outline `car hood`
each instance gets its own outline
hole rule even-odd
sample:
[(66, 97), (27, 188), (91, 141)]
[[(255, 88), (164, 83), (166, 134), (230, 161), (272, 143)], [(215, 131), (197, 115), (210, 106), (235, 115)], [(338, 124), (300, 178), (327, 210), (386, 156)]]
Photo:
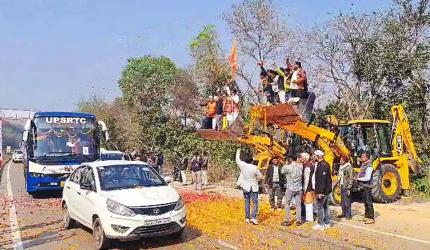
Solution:
[(142, 187), (130, 189), (115, 190), (107, 191), (103, 191), (103, 195), (107, 198), (115, 201), (123, 205), (131, 207), (140, 206), (147, 206), (163, 204), (175, 202), (179, 199), (179, 195), (173, 187), (167, 186), (160, 186), (158, 187)]

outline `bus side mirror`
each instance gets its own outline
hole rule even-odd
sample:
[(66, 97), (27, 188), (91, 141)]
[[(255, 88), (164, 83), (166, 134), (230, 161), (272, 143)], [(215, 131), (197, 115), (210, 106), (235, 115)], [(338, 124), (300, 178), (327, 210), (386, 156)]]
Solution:
[(25, 142), (28, 140), (28, 131), (26, 131), (28, 130), (24, 131), (22, 137), (22, 141)]
[(106, 142), (107, 141), (109, 141), (109, 134), (108, 129), (106, 125), (103, 121), (98, 121), (98, 124), (101, 128), (104, 134)]

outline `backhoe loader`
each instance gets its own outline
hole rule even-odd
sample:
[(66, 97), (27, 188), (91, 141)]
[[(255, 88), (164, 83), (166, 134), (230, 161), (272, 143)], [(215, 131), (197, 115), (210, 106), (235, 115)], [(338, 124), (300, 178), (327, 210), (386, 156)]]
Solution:
[[(420, 170), (421, 159), (417, 155), (410, 130), (409, 122), (401, 105), (396, 105), (391, 108), (393, 121), (371, 119), (365, 120), (338, 121), (333, 115), (328, 118), (328, 127), (320, 127), (312, 124), (312, 120), (296, 105), (286, 103), (268, 106), (258, 105), (253, 107), (250, 112), (250, 120), (245, 127), (240, 119), (230, 128), (222, 131), (202, 130), (198, 132), (204, 138), (214, 140), (227, 140), (248, 145), (254, 149), (254, 158), (258, 163), (259, 168), (263, 170), (267, 168), (271, 158), (276, 157), (285, 160), (287, 152), (300, 153), (293, 150), (297, 145), (291, 144), (291, 138), (297, 136), (312, 143), (315, 148), (319, 148), (325, 152), (325, 158), (332, 168), (333, 179), (335, 184), (337, 171), (339, 166), (339, 160), (341, 156), (348, 156), (351, 160), (356, 172), (360, 169), (358, 160), (360, 153), (365, 151), (371, 154), (373, 161), (373, 181), (372, 196), (375, 201), (381, 203), (390, 203), (400, 198), (401, 194), (408, 195), (410, 187), (409, 172), (416, 173)], [(333, 196), (335, 202), (340, 202), (340, 189), (335, 185)]]

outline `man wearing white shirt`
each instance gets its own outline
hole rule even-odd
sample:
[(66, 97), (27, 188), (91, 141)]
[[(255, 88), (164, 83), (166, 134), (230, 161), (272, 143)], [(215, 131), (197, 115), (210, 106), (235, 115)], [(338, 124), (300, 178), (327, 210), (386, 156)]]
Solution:
[[(240, 169), (240, 175), (236, 184), (241, 187), (243, 191), (244, 195), (245, 203), (245, 207), (246, 223), (250, 222), (257, 226), (258, 222), (257, 217), (258, 213), (258, 192), (259, 188), (258, 181), (262, 179), (263, 177), (261, 173), (256, 165), (251, 164), (252, 160), (252, 157), (247, 156), (243, 162), (240, 158), (240, 149), (238, 149), (236, 155), (236, 162)], [(253, 204), (252, 214), (250, 214), (251, 200)]]

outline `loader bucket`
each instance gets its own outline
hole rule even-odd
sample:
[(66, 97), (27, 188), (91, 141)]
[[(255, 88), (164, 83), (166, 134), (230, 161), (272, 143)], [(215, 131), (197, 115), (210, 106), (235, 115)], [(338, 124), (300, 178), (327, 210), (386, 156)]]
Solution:
[(231, 126), (224, 130), (202, 129), (197, 131), (197, 135), (198, 134), (205, 139), (209, 140), (230, 141), (237, 141), (237, 139), (243, 136), (244, 124), (243, 119), (239, 116)]
[(296, 103), (292, 103), (278, 104), (270, 106), (259, 106), (255, 107), (253, 111), (258, 117), (261, 121), (265, 121), (269, 124), (276, 124), (279, 126), (285, 125), (289, 125), (293, 124), (299, 120), (306, 122), (306, 123), (310, 121), (315, 99), (315, 93), (310, 93), (307, 99), (300, 99), (300, 101)]

